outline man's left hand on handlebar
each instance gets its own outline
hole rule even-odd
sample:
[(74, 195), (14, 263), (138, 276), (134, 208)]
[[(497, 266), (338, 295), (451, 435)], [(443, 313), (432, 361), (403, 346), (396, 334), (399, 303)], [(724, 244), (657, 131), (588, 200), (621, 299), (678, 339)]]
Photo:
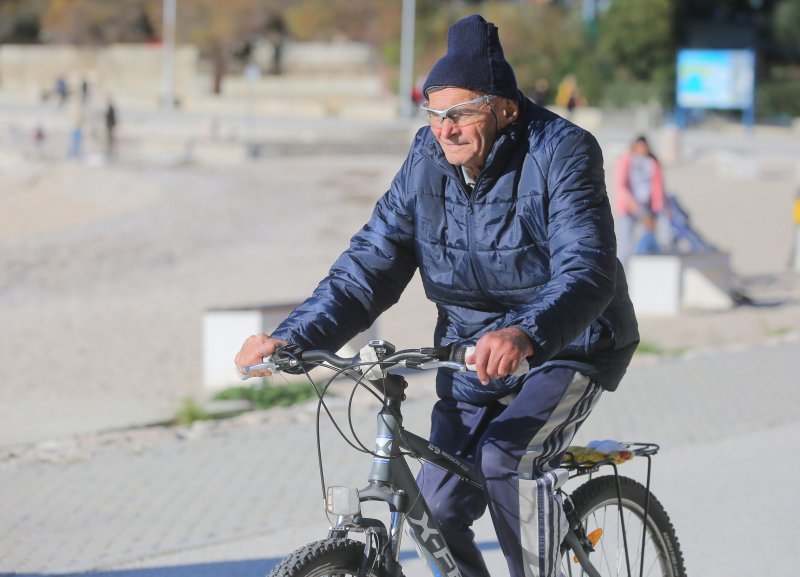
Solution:
[(476, 343), (474, 353), (465, 359), (468, 365), (475, 365), (479, 380), (484, 384), (488, 384), (489, 380), (504, 377), (513, 374), (522, 361), (533, 354), (534, 350), (531, 340), (525, 332), (515, 327), (508, 327), (484, 334)]

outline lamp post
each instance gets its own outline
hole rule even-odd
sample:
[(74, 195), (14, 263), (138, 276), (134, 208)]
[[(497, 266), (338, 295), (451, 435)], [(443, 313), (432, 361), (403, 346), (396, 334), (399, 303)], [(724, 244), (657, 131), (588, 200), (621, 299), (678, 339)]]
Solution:
[(413, 81), (414, 42), (415, 32), (415, 0), (403, 0), (402, 5), (401, 53), (399, 88), (399, 111), (402, 118), (410, 118), (413, 112), (412, 107), (411, 96)]
[(247, 90), (246, 97), (246, 112), (245, 116), (246, 126), (245, 130), (246, 148), (246, 153), (249, 158), (257, 158), (260, 153), (260, 148), (255, 139), (255, 94), (256, 86), (261, 76), (261, 70), (259, 66), (254, 63), (248, 63), (245, 67), (244, 74), (246, 81)]
[(174, 83), (175, 55), (175, 36), (177, 0), (163, 0), (162, 62), (162, 77), (161, 106), (166, 109), (171, 110), (175, 104)]

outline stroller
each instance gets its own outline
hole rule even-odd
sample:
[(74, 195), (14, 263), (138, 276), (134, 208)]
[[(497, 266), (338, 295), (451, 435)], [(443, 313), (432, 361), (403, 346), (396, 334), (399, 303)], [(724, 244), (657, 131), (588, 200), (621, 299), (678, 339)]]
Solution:
[[(646, 231), (640, 240), (637, 249), (638, 254), (651, 254), (668, 253), (679, 254), (713, 252), (719, 252), (718, 248), (703, 238), (691, 225), (689, 214), (680, 204), (676, 197), (671, 195), (665, 195), (665, 209), (662, 214), (666, 217), (658, 224), (663, 224), (663, 235), (658, 235), (663, 238), (662, 243), (657, 242), (653, 232)], [(735, 305), (756, 305), (753, 299), (742, 290), (738, 288), (730, 288), (727, 292)], [(669, 246), (669, 250), (662, 249)]]
[(672, 251), (679, 253), (691, 253), (717, 251), (718, 249), (703, 238), (691, 225), (689, 216), (685, 209), (681, 206), (676, 197), (672, 195), (666, 195), (666, 213), (668, 217), (669, 227), (671, 238), (670, 243)]

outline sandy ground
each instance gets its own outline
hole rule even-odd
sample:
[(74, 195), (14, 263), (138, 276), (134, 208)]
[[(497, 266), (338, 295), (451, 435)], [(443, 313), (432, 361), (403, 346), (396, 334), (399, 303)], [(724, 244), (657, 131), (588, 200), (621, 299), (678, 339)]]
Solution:
[(378, 158), (365, 170), (355, 161), (344, 167), (338, 160), (322, 158), (314, 160), (315, 176), (309, 177), (308, 160), (292, 159), (227, 170), (196, 168), (142, 171), (141, 167), (125, 166), (96, 170), (70, 164), (39, 165), (7, 178), (0, 202), (2, 319), (7, 329), (0, 338), (0, 381), (4, 398), (43, 399), (85, 394), (169, 400), (200, 393), (200, 324), (205, 308), (233, 305), (291, 301), (308, 292), (345, 244), (350, 233), (364, 220), (376, 195), (366, 193), (369, 179), (389, 180), (383, 172), (396, 162)]
[[(201, 322), (205, 309), (248, 304), (296, 302), (308, 294), (368, 215), (375, 200), (383, 193), (405, 155), (402, 148), (390, 154), (326, 154), (278, 156), (224, 164), (157, 164), (125, 153), (113, 164), (27, 159), (3, 147), (0, 170), (0, 354), (0, 422), (9, 423), (10, 411), (41, 424), (42, 433), (58, 434), (60, 419), (76, 421), (84, 414), (92, 426), (114, 427), (133, 419), (172, 414), (183, 398), (206, 396), (201, 384)], [(684, 136), (681, 161), (666, 168), (668, 188), (681, 198), (700, 230), (721, 248), (730, 251), (740, 285), (761, 302), (781, 306), (741, 307), (731, 312), (684, 314), (671, 319), (641, 318), (643, 338), (668, 353), (696, 347), (753, 342), (799, 330), (798, 277), (785, 274), (792, 238), (791, 210), (796, 186), (798, 144), (787, 135), (761, 136), (699, 132)], [(429, 343), (434, 316), (416, 280), (399, 304), (380, 320), (379, 333), (399, 346)], [(599, 132), (610, 178), (614, 161), (633, 135), (629, 132)], [(0, 428), (0, 445), (22, 440), (7, 426)], [(60, 414), (68, 401), (72, 415)]]

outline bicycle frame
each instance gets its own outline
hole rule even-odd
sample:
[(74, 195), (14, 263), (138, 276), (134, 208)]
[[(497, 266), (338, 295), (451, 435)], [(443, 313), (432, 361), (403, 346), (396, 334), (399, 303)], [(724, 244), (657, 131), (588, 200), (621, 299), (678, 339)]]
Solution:
[[(325, 487), (326, 510), (338, 518), (328, 535), (329, 540), (346, 539), (345, 545), (357, 544), (348, 539), (349, 532), (365, 533), (366, 543), (357, 573), (391, 577), (403, 577), (402, 568), (399, 562), (402, 533), (406, 523), (409, 534), (416, 543), (421, 558), (434, 576), (461, 577), (460, 572), (446, 543), (435, 522), (406, 459), (407, 455), (434, 465), (480, 488), (484, 487), (481, 473), (472, 463), (444, 451), (428, 440), (404, 429), (401, 407), (408, 384), (402, 376), (385, 369), (398, 366), (421, 370), (439, 368), (464, 371), (464, 353), (446, 348), (411, 349), (394, 354), (394, 347), (385, 341), (371, 341), (368, 348), (362, 349), (361, 357), (343, 358), (325, 350), (307, 351), (288, 350), (276, 362), (272, 356), (261, 364), (243, 368), (245, 378), (250, 370), (285, 370), (322, 364), (339, 370), (338, 375), (353, 369), (348, 375), (362, 385), (369, 381), (369, 388), (382, 394), (384, 404), (377, 416), (375, 446), (367, 487), (359, 491), (354, 487)], [(584, 574), (590, 577), (602, 577), (588, 557), (594, 550), (598, 528), (587, 535), (584, 523), (570, 496), (557, 488), (562, 498), (569, 528), (561, 545), (561, 555), (573, 553)], [(616, 486), (616, 497), (623, 542), (625, 568), (629, 577), (633, 575), (625, 523), (621, 480), (630, 488), (638, 484), (617, 474), (616, 457), (606, 459), (577, 461), (562, 465), (570, 471), (570, 478), (591, 474), (607, 464), (613, 467)], [(686, 575), (674, 531), (662, 506), (655, 501), (661, 516), (659, 529), (666, 540), (657, 545), (656, 554), (670, 561), (671, 574)], [(658, 452), (658, 445), (651, 443), (625, 443), (632, 455), (647, 457), (647, 483), (644, 489), (641, 548), (644, 552), (649, 523), (650, 485), (650, 457)], [(361, 516), (361, 503), (370, 501), (385, 502), (391, 513), (388, 528), (381, 520)], [(643, 575), (645, 558), (643, 553), (639, 559), (639, 575)], [(581, 494), (581, 510), (585, 509), (587, 490)], [(317, 390), (321, 403), (327, 384), (322, 391)], [(572, 495), (577, 495), (579, 491), (595, 481), (591, 480)], [(602, 481), (599, 489), (607, 490)], [(599, 481), (612, 477), (599, 477)]]
[[(470, 463), (439, 448), (429, 441), (404, 429), (400, 409), (407, 383), (401, 375), (389, 374), (380, 380), (369, 380), (373, 385), (383, 389), (386, 398), (385, 407), (378, 413), (374, 455), (366, 489), (358, 491), (359, 502), (382, 501), (390, 505), (391, 523), (388, 532), (380, 520), (363, 518), (358, 515), (340, 516), (336, 527), (331, 530), (331, 536), (342, 535), (350, 530), (369, 530), (377, 536), (378, 542), (364, 561), (371, 564), (379, 554), (387, 575), (402, 577), (399, 557), (403, 526), (407, 523), (408, 531), (418, 548), (420, 556), (435, 576), (461, 577), (448, 547), (438, 529), (402, 451), (408, 451), (416, 457), (442, 468), (479, 487), (483, 486), (476, 468)], [(569, 530), (565, 543), (574, 552), (586, 573), (591, 577), (601, 577), (588, 558), (577, 536)]]

